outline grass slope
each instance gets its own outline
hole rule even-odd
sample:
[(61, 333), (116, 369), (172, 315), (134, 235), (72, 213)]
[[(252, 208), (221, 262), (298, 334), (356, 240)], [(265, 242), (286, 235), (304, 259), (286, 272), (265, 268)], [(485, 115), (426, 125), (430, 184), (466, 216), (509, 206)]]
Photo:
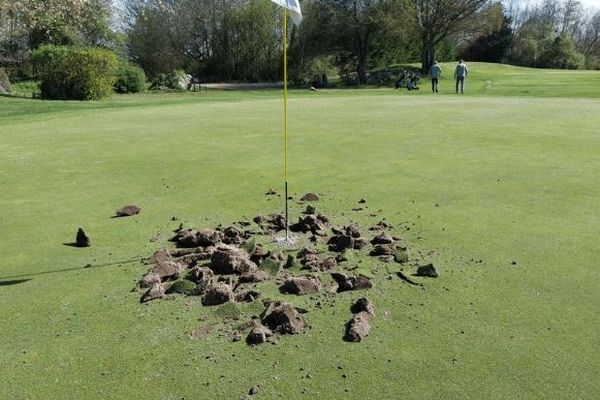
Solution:
[[(383, 90), (294, 93), (291, 99), (290, 184), (294, 192), (316, 191), (325, 194), (318, 207), (337, 218), (372, 222), (377, 219), (349, 211), (362, 196), (396, 226), (404, 220), (416, 225), (403, 234), (412, 248), (427, 252), (442, 272), (441, 279), (427, 281), (426, 291), (382, 278), (368, 295), (378, 309), (371, 336), (359, 345), (340, 340), (355, 292), (340, 295), (335, 306), (307, 314), (312, 327), (308, 333), (283, 339), (277, 344), (251, 348), (213, 335), (193, 342), (187, 336), (202, 314), (214, 321), (222, 310), (201, 308), (195, 298), (140, 304), (131, 289), (146, 267), (133, 260), (148, 255), (167, 239), (173, 214), (198, 227), (233, 222), (241, 217), (281, 210), (282, 204), (266, 201), (265, 189), (281, 186), (281, 101), (276, 93), (212, 93), (195, 96), (124, 96), (102, 103), (65, 103), (0, 98), (0, 184), (4, 191), (0, 201), (0, 302), (4, 316), (0, 322), (0, 398), (21, 399), (153, 399), (240, 398), (253, 384), (261, 384), (260, 399), (345, 398), (475, 399), (594, 398), (600, 394), (596, 311), (599, 307), (597, 254), (598, 197), (600, 101), (592, 99), (555, 99), (454, 96), (402, 96)], [(61, 245), (72, 240), (78, 226), (85, 226), (94, 244), (87, 250)], [(141, 215), (128, 219), (110, 219), (114, 209), (131, 201), (143, 206)], [(295, 305), (312, 308), (314, 301), (304, 297), (290, 297)], [(380, 270), (386, 267), (375, 264), (365, 267)], [(159, 243), (148, 242), (161, 232)], [(81, 269), (90, 262), (98, 267)]]

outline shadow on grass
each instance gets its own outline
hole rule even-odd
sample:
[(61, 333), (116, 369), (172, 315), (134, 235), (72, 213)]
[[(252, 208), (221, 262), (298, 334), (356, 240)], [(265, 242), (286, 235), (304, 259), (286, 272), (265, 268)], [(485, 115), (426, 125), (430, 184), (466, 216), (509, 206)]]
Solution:
[[(75, 267), (53, 270), (34, 273), (28, 273), (16, 275), (0, 277), (0, 280), (11, 279), (44, 275), (58, 273), (70, 272), (75, 271), (94, 268), (98, 268), (114, 266), (132, 263), (135, 262), (143, 262), (145, 259), (141, 257), (137, 257), (133, 258), (100, 264), (88, 264), (81, 267)], [(25, 279), (20, 281), (26, 281), (31, 279)], [(2, 283), (0, 281), (0, 286)]]
[(85, 248), (85, 246), (80, 246), (75, 242), (70, 242), (68, 243), (62, 243), (62, 245), (70, 247), (83, 248)]
[[(32, 279), (16, 279), (14, 280), (0, 281), (0, 287), (3, 286), (10, 286), (18, 284), (27, 282), (31, 280)], [(0, 278), (0, 279), (4, 279), (2, 278)]]

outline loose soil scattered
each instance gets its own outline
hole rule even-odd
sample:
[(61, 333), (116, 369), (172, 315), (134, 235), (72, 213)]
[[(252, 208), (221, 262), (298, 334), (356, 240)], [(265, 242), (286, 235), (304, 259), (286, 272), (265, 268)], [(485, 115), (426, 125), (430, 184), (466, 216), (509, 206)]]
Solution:
[[(357, 257), (363, 260), (369, 256), (375, 261), (396, 262), (401, 271), (395, 274), (399, 279), (413, 285), (423, 285), (407, 276), (403, 269), (416, 266), (403, 239), (391, 234), (392, 226), (383, 219), (368, 229), (369, 234), (364, 237), (361, 227), (355, 223), (339, 227), (334, 226), (330, 219), (310, 204), (289, 228), (293, 233), (296, 245), (282, 248), (277, 246), (276, 234), (281, 236), (286, 228), (286, 220), (282, 214), (258, 215), (253, 219), (254, 224), (244, 221), (233, 226), (198, 229), (179, 226), (170, 240), (176, 248), (158, 250), (148, 260), (152, 266), (137, 284), (143, 292), (140, 299), (142, 303), (175, 296), (199, 296), (204, 307), (215, 307), (229, 331), (224, 335), (234, 341), (241, 340), (245, 335), (248, 345), (256, 345), (267, 342), (276, 342), (279, 335), (298, 335), (310, 325), (304, 314), (322, 309), (323, 299), (341, 292), (370, 290), (374, 285), (373, 277), (358, 272), (365, 270), (356, 263)], [(353, 317), (346, 325), (345, 340), (356, 342), (364, 340), (371, 331), (370, 323), (375, 316), (374, 305), (362, 296), (352, 306)], [(266, 285), (275, 285), (283, 295), (310, 296), (309, 300), (315, 300), (314, 311), (296, 308), (291, 303), (263, 298), (262, 292)], [(431, 264), (418, 266), (413, 276), (438, 277), (437, 269)], [(209, 334), (214, 325), (204, 325), (193, 330), (189, 336), (196, 338)], [(244, 302), (255, 311), (241, 325), (238, 320), (245, 315), (240, 306)], [(302, 196), (301, 201), (315, 201), (319, 199), (313, 192)], [(267, 195), (275, 194), (273, 190), (268, 190)], [(238, 321), (235, 326), (230, 326), (232, 321)], [(394, 279), (390, 272), (388, 279)]]

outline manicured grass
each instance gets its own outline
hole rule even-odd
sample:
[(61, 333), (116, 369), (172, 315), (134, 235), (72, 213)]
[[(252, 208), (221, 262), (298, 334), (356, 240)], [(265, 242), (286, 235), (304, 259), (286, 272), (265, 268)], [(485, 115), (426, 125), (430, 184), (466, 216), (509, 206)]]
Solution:
[[(312, 328), (303, 334), (253, 349), (214, 334), (195, 341), (187, 336), (203, 314), (211, 322), (232, 311), (201, 307), (194, 297), (140, 304), (133, 285), (148, 267), (136, 261), (163, 244), (179, 222), (201, 227), (225, 224), (260, 213), (279, 212), (284, 205), (263, 195), (269, 187), (282, 189), (281, 100), (277, 91), (166, 95), (118, 96), (107, 102), (86, 103), (0, 98), (0, 209), (0, 302), (4, 316), (0, 322), (0, 399), (239, 399), (254, 383), (262, 385), (257, 399), (433, 399), (594, 398), (600, 395), (597, 329), (598, 290), (597, 233), (600, 217), (598, 176), (600, 172), (600, 100), (577, 98), (578, 90), (556, 92), (558, 98), (471, 96), (410, 94), (368, 89), (292, 93), (290, 101), (290, 185), (293, 193), (322, 192), (319, 208), (339, 223), (352, 219), (367, 225), (379, 220), (367, 214), (379, 209), (405, 238), (415, 257), (418, 251), (439, 267), (441, 278), (426, 281), (425, 290), (385, 278), (388, 266), (363, 260), (360, 268), (372, 270), (377, 286), (367, 294), (377, 308), (372, 333), (363, 344), (349, 344), (341, 340), (351, 301), (363, 293), (342, 293), (333, 306), (315, 310), (315, 299), (267, 293), (311, 310), (307, 316)], [(78, 226), (84, 226), (92, 239), (92, 248), (80, 249), (62, 245), (73, 240)], [(492, 82), (520, 79), (520, 69), (491, 66)], [(140, 215), (125, 219), (110, 219), (115, 209), (130, 202), (144, 207)], [(473, 91), (486, 71), (471, 65)], [(360, 198), (367, 199), (368, 211), (350, 212)], [(568, 73), (564, 73), (565, 88), (581, 87)], [(600, 74), (573, 72), (597, 81)], [(541, 87), (540, 97), (550, 96), (553, 90)], [(243, 308), (246, 313), (257, 312), (252, 304)], [(412, 230), (399, 229), (406, 220)]]

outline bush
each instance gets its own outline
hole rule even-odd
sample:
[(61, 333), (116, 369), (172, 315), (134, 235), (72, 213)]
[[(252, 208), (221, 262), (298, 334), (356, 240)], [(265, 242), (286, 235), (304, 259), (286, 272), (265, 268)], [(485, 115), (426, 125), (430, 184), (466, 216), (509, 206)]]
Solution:
[(140, 67), (127, 63), (121, 63), (117, 73), (117, 79), (113, 89), (118, 93), (138, 93), (145, 90), (146, 78), (144, 71)]
[(174, 70), (170, 72), (165, 74), (158, 74), (152, 81), (150, 88), (152, 90), (170, 90), (187, 91), (186, 76), (185, 71), (181, 70)]
[(75, 47), (46, 45), (39, 48), (32, 55), (32, 60), (37, 74), (41, 82), (40, 87), (42, 97), (48, 99), (73, 100), (95, 100), (110, 96), (112, 92), (116, 77), (118, 62), (114, 53), (105, 49), (86, 47)]
[(6, 94), (11, 92), (11, 84), (8, 76), (4, 68), (0, 68), (0, 94)]

